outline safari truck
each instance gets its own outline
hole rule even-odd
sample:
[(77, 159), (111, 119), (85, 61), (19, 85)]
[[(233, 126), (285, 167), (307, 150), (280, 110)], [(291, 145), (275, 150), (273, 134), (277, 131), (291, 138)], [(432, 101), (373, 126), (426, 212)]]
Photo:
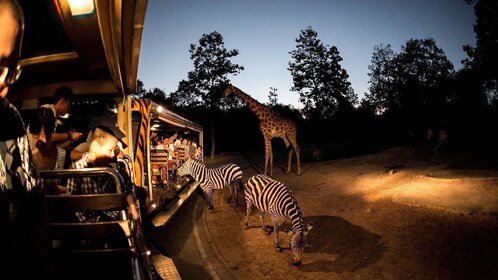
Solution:
[[(153, 135), (161, 134), (166, 135), (178, 134), (193, 139), (197, 139), (198, 145), (203, 146), (203, 127), (147, 99), (137, 99), (132, 101), (132, 126), (133, 136), (135, 181), (137, 185), (142, 187), (146, 192), (145, 207), (144, 211), (150, 216), (155, 227), (164, 225), (196, 188), (195, 182), (184, 182), (178, 181), (174, 174), (175, 169), (179, 162), (176, 154), (170, 155), (168, 151), (159, 152), (152, 149), (151, 144)], [(166, 177), (168, 182), (162, 183), (159, 179), (163, 176), (162, 172), (167, 172)], [(156, 183), (151, 179), (154, 176), (158, 177)]]
[[(157, 171), (150, 166), (157, 161), (151, 153), (151, 130), (194, 134), (202, 146), (203, 132), (202, 127), (147, 99), (133, 99), (137, 86), (137, 76), (142, 34), (148, 0), (71, 1), (67, 0), (18, 0), (23, 9), (25, 17), (25, 29), (21, 61), (22, 73), (18, 82), (10, 88), (9, 100), (19, 108), (26, 122), (42, 104), (49, 103), (55, 91), (61, 87), (69, 87), (74, 94), (69, 116), (62, 116), (61, 120), (67, 128), (82, 132), (84, 136), (80, 141), (84, 141), (92, 124), (111, 119), (126, 136), (122, 139), (123, 157), (116, 162), (115, 167), (53, 170), (39, 170), (43, 179), (64, 181), (73, 178), (109, 178), (114, 184), (116, 193), (88, 195), (46, 195), (50, 224), (49, 229), (53, 245), (56, 274), (59, 279), (86, 279), (90, 278), (129, 279), (180, 279), (171, 259), (160, 253), (151, 243), (148, 234), (148, 229), (166, 224), (197, 186), (175, 181), (166, 197), (164, 186), (152, 184), (152, 178)], [(115, 221), (85, 222), (78, 223), (64, 219), (80, 211), (119, 211), (121, 218)], [(136, 220), (130, 215), (123, 190), (131, 186), (141, 218)], [(69, 143), (69, 150), (80, 143)]]

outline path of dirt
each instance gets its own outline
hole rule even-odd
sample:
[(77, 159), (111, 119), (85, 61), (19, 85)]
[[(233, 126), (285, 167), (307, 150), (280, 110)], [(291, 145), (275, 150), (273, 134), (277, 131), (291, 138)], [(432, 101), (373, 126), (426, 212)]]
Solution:
[[(306, 162), (302, 164), (303, 175), (283, 175), (285, 159), (278, 160), (274, 178), (285, 183), (294, 191), (304, 215), (305, 222), (313, 220), (315, 227), (309, 234), (310, 247), (305, 250), (302, 267), (292, 267), (292, 254), (288, 249), (280, 253), (273, 250), (273, 236), (265, 235), (259, 227), (259, 219), (254, 208), (251, 217), (252, 228), (243, 231), (245, 213), (245, 202), (236, 206), (226, 203), (223, 198), (228, 195), (228, 191), (215, 192), (215, 213), (205, 213), (206, 224), (213, 237), (212, 241), (226, 265), (235, 279), (328, 279), (497, 279), (498, 271), (498, 170), (487, 167), (482, 169), (475, 165), (460, 164), (473, 161), (459, 157), (449, 158), (441, 165), (432, 166), (431, 158), (411, 148), (393, 148), (377, 154), (322, 162)], [(206, 162), (209, 168), (233, 161), (243, 167), (245, 180), (257, 172), (240, 154), (225, 154)], [(291, 240), (285, 233), (280, 232), (282, 246)], [(289, 230), (290, 224), (285, 222), (280, 229)], [(258, 157), (254, 162), (263, 162)], [(265, 223), (271, 224), (268, 216)]]

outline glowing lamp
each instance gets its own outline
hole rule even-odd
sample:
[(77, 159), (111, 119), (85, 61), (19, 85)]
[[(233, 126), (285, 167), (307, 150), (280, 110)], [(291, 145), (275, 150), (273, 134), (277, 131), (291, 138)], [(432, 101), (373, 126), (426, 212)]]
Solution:
[(83, 16), (91, 14), (94, 12), (94, 4), (93, 0), (68, 0), (68, 2), (72, 17), (76, 17)]

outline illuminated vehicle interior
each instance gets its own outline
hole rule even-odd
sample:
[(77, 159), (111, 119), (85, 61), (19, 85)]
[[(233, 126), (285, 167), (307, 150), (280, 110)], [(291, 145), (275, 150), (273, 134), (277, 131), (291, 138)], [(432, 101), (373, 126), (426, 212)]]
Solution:
[[(127, 146), (124, 150), (126, 167), (133, 173), (134, 159), (138, 153), (139, 121), (131, 109), (133, 101), (131, 96), (136, 90), (141, 39), (147, 4), (147, 0), (74, 1), (70, 0), (18, 0), (25, 14), (25, 29), (21, 61), (22, 73), (19, 80), (10, 88), (9, 100), (20, 109), (25, 120), (29, 119), (40, 105), (48, 103), (56, 90), (61, 86), (70, 87), (75, 95), (69, 117), (74, 129), (82, 132), (86, 135), (90, 121), (94, 118), (115, 117), (119, 128), (128, 136), (122, 139)], [(128, 268), (119, 271), (111, 270), (105, 275), (111, 279), (179, 279), (171, 259), (165, 257), (146, 242), (147, 238), (144, 234), (144, 227), (138, 222), (126, 217), (126, 211), (122, 209), (124, 218), (119, 224), (129, 245), (124, 251)], [(155, 117), (148, 125), (163, 131), (194, 131), (198, 138), (202, 139), (202, 128), (179, 116), (168, 114), (167, 110), (157, 115), (157, 108), (155, 104)], [(96, 229), (97, 224), (64, 225), (51, 221), (51, 234), (55, 237), (91, 239), (90, 232), (95, 232), (96, 237), (103, 238), (103, 230)], [(74, 176), (112, 176), (119, 189), (122, 185), (135, 182), (134, 177), (130, 182), (123, 180), (111, 170), (99, 170), (83, 173), (73, 170), (41, 171), (42, 178), (70, 178)], [(89, 209), (92, 205), (100, 210), (110, 205), (89, 202), (84, 204), (76, 202), (68, 196), (61, 198), (47, 195), (50, 209), (54, 212), (64, 209)], [(86, 251), (76, 259), (82, 263), (88, 262), (99, 257), (108, 258), (102, 250), (90, 251), (83, 247), (76, 250), (65, 250), (59, 260)], [(61, 278), (84, 279), (101, 276), (85, 271), (89, 266), (83, 264), (81, 268), (70, 266), (64, 268), (60, 265)], [(151, 187), (144, 184), (145, 178), (150, 178), (150, 168), (147, 159), (140, 174), (140, 187)], [(119, 195), (111, 197), (99, 197), (100, 201), (107, 203), (115, 203), (118, 210), (122, 201)], [(146, 159), (149, 152), (147, 143), (141, 152)], [(69, 4), (84, 3), (80, 10)], [(113, 256), (119, 251), (106, 250)], [(147, 188), (148, 198), (152, 191)], [(179, 117), (180, 122), (175, 122), (175, 117)], [(153, 112), (141, 112), (147, 115)], [(166, 275), (164, 271), (171, 273)]]

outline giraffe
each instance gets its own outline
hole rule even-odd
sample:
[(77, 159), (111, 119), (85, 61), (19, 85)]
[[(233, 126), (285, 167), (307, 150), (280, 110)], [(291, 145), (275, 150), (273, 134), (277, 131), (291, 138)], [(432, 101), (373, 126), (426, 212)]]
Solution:
[(239, 98), (258, 118), (260, 122), (260, 129), (264, 137), (265, 151), (265, 167), (264, 174), (268, 175), (268, 164), (269, 166), (269, 175), (273, 177), (273, 156), (271, 143), (271, 139), (276, 138), (281, 138), (288, 149), (291, 144), (293, 149), (290, 149), (288, 159), (288, 166), (286, 174), (289, 174), (291, 170), (291, 163), (294, 151), (296, 153), (297, 165), (297, 175), (301, 175), (300, 158), (300, 150), (297, 143), (297, 129), (295, 124), (289, 119), (279, 115), (268, 107), (260, 103), (238, 88), (232, 85), (229, 85), (224, 88), (222, 96), (226, 97), (232, 94)]

